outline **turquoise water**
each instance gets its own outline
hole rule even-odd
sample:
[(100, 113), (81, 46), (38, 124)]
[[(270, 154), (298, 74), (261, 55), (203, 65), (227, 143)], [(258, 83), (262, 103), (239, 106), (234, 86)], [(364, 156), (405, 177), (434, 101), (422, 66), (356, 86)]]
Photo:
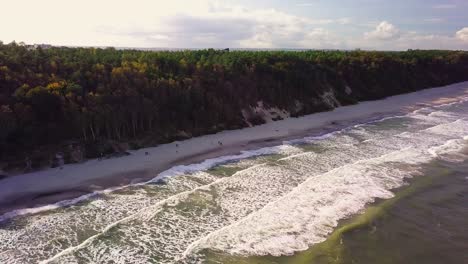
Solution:
[[(466, 246), (466, 227), (463, 223), (466, 203), (466, 153), (465, 148), (468, 141), (468, 103), (463, 101), (455, 104), (425, 108), (403, 116), (388, 118), (371, 123), (355, 126), (320, 137), (285, 142), (280, 146), (242, 153), (238, 156), (224, 157), (208, 161), (211, 167), (195, 165), (173, 171), (164, 180), (102, 193), (79, 202), (58, 208), (48, 207), (33, 213), (6, 218), (0, 225), (0, 263), (347, 263), (396, 263), (436, 263), (445, 257), (447, 262), (464, 259), (460, 247)], [(443, 254), (438, 258), (438, 251), (454, 255), (452, 259)]]

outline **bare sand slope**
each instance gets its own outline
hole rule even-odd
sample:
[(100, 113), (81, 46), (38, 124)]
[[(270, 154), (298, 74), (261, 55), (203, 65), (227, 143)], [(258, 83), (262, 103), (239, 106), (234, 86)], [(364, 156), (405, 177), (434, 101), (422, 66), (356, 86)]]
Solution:
[(0, 180), (0, 213), (15, 208), (21, 208), (58, 201), (75, 197), (94, 190), (149, 180), (166, 170), (177, 165), (190, 164), (219, 156), (238, 153), (242, 150), (253, 149), (268, 145), (279, 144), (282, 140), (321, 134), (330, 130), (356, 123), (414, 110), (429, 105), (437, 105), (459, 100), (468, 96), (468, 82), (455, 84), (387, 98), (382, 100), (365, 102), (356, 105), (341, 107), (329, 112), (318, 113), (298, 118), (291, 118), (254, 127), (224, 132), (139, 150), (131, 151), (131, 155), (123, 157), (103, 160), (90, 160), (84, 163), (67, 165), (60, 168), (51, 169), (25, 174), (13, 176)]

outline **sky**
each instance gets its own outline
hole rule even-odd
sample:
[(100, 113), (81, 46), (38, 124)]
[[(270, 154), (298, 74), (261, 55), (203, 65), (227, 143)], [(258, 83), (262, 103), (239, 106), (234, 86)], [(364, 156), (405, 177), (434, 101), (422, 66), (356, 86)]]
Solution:
[(468, 50), (468, 0), (265, 0), (126, 0), (0, 0), (0, 41), (7, 43), (14, 41), (30, 44), (39, 43), (72, 46), (101, 46), (155, 48), (246, 48), (269, 49), (358, 49), (385, 50), (428, 49), (459, 49)]

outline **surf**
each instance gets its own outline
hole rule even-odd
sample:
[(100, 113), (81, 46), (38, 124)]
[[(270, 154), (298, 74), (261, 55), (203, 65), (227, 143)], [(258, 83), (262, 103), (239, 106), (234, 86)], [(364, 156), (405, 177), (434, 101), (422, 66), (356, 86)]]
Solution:
[[(338, 225), (339, 221), (363, 211), (367, 205), (378, 199), (391, 199), (395, 194), (391, 191), (406, 184), (407, 179), (420, 176), (420, 167), (435, 159), (457, 160), (462, 158), (468, 132), (467, 104), (463, 101), (407, 114), (381, 118), (321, 135), (284, 142), (280, 145), (207, 160), (198, 164), (174, 167), (158, 175), (150, 181), (106, 190), (48, 206), (11, 212), (3, 216), (0, 237), (2, 241), (0, 259), (4, 263), (38, 262), (45, 263), (108, 262), (120, 260), (134, 263), (188, 261), (202, 262), (205, 250), (215, 250), (234, 255), (251, 256), (271, 255), (275, 256), (295, 254), (325, 240)], [(35, 234), (33, 247), (28, 240), (29, 234)], [(108, 255), (110, 251), (120, 252), (118, 256)]]

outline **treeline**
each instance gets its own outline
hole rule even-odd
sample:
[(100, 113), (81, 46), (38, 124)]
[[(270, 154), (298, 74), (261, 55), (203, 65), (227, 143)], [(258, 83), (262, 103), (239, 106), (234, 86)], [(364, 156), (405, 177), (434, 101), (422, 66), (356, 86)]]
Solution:
[(25, 158), (32, 159), (38, 167), (53, 153), (71, 144), (81, 147), (88, 159), (116, 151), (109, 143), (127, 142), (134, 148), (158, 144), (228, 129), (235, 129), (263, 122), (254, 116), (246, 119), (241, 110), (256, 106), (260, 100), (267, 106), (284, 109), (296, 116), (327, 110), (339, 104), (343, 105), (468, 80), (468, 53), (460, 51), (428, 51), (384, 52), (344, 51), (229, 51), (212, 50), (161, 52), (89, 48), (75, 48), (57, 47), (46, 49), (26, 47), (13, 43), (6, 45), (0, 43), (0, 157), (6, 167), (13, 167), (11, 161), (23, 162)]

